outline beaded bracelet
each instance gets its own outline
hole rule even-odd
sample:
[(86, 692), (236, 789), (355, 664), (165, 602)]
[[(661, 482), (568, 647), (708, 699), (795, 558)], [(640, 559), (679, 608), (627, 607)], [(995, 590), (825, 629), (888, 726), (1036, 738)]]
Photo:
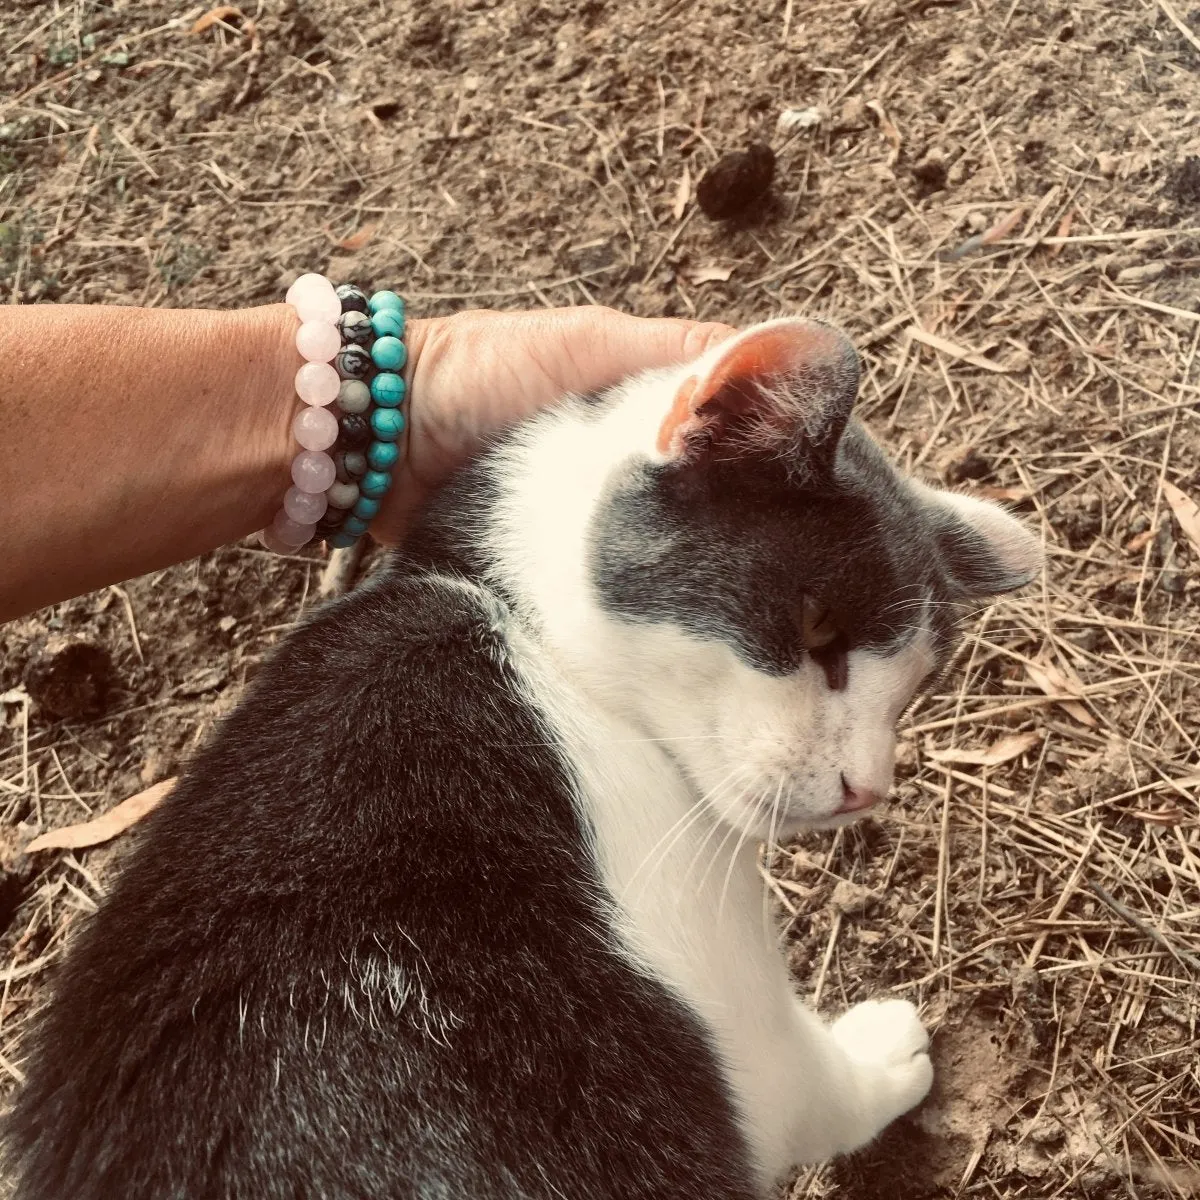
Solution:
[(293, 420), (293, 432), (302, 449), (292, 462), (292, 483), (272, 524), (259, 535), (264, 546), (279, 553), (293, 553), (315, 539), (324, 539), (332, 548), (350, 547), (367, 529), (391, 483), (400, 452), (397, 442), (406, 425), (400, 409), (407, 390), (401, 373), (406, 361), (404, 300), (387, 289), (370, 296), (351, 284), (336, 288), (323, 276), (310, 273), (299, 277), (285, 297), (301, 320), (295, 343), (305, 361), (296, 374), (296, 391), (304, 406)]

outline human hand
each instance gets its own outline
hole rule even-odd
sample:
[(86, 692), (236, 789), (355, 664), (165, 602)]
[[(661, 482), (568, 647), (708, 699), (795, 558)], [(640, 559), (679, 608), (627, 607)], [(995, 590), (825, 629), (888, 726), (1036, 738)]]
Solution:
[(688, 361), (736, 332), (723, 324), (632, 317), (598, 306), (519, 312), (468, 311), (445, 318), (409, 321), (410, 403), (407, 448), (394, 485), (370, 530), (374, 539), (389, 545), (401, 539), (415, 512), (447, 477), (481, 450), (490, 438), (565, 394), (595, 392), (641, 370)]

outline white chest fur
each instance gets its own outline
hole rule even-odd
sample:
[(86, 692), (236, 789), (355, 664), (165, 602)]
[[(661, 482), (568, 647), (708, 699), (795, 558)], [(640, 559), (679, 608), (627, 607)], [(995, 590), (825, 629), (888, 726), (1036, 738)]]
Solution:
[(828, 1028), (795, 998), (769, 917), (757, 864), (757, 846), (723, 823), (689, 787), (660, 743), (590, 704), (563, 679), (548, 660), (514, 630), (512, 640), (516, 661), (528, 683), (530, 697), (545, 715), (578, 782), (581, 816), (593, 834), (595, 859), (608, 894), (612, 930), (634, 966), (665, 985), (696, 1013), (710, 1034), (764, 1191), (793, 1163), (820, 1160), (864, 1144), (888, 1122), (924, 1097), (932, 1079), (926, 1036), (911, 1005), (902, 1001), (866, 1002)]

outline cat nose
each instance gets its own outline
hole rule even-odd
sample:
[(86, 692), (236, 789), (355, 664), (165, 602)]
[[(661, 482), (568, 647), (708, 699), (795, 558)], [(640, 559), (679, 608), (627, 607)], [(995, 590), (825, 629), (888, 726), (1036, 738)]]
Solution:
[(841, 806), (836, 810), (838, 814), (845, 814), (865, 811), (882, 802), (885, 797), (880, 793), (870, 789), (852, 786), (843, 774), (841, 778), (843, 799)]

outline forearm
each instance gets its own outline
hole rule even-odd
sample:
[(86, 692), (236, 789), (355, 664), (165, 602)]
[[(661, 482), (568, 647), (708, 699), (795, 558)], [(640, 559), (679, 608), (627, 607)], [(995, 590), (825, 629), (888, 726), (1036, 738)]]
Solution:
[(289, 482), (288, 465), (295, 448), (290, 429), (296, 402), (292, 380), (301, 360), (294, 348), (295, 315), (285, 304), (228, 312), (41, 305), (0, 309), (0, 498), (0, 620), (89, 590), (186, 559), (243, 536), (269, 523)]

